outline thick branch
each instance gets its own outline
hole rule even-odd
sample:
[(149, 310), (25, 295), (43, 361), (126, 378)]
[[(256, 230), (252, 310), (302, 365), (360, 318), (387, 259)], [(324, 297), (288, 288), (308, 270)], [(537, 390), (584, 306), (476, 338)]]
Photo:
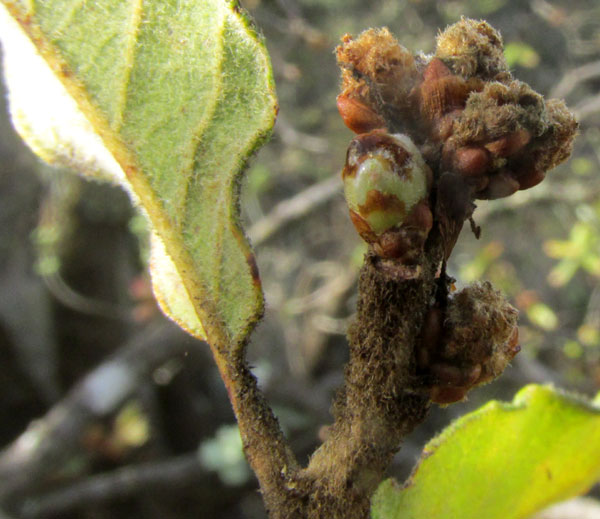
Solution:
[(372, 255), (368, 255), (360, 275), (358, 310), (356, 319), (349, 331), (350, 359), (346, 368), (346, 382), (334, 406), (335, 421), (325, 442), (313, 456), (308, 467), (298, 476), (309, 497), (305, 517), (359, 519), (368, 518), (370, 497), (383, 478), (386, 470), (405, 436), (425, 418), (429, 404), (429, 398), (420, 385), (416, 376), (415, 347), (419, 338), (425, 314), (430, 306), (436, 290), (435, 273), (442, 257), (442, 249), (439, 245), (425, 255), (426, 263), (420, 266), (420, 276), (415, 279), (403, 279), (403, 273)]

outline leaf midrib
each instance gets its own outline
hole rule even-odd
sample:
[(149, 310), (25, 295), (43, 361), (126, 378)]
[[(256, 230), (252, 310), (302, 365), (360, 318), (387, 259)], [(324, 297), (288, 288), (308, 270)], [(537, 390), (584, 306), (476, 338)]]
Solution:
[(191, 278), (189, 273), (196, 271), (195, 264), (183, 246), (182, 239), (173, 227), (173, 223), (166, 213), (151, 210), (162, 206), (160, 199), (140, 170), (138, 164), (133, 155), (113, 129), (106, 118), (92, 102), (82, 82), (71, 73), (69, 65), (63, 58), (38, 25), (32, 21), (31, 11), (24, 12), (22, 4), (11, 0), (2, 0), (11, 16), (15, 19), (23, 32), (31, 39), (39, 53), (76, 103), (106, 147), (121, 167), (126, 177), (145, 208), (157, 233), (163, 241), (168, 254), (175, 260), (175, 264), (201, 323), (211, 344), (222, 346), (228, 344), (228, 336), (223, 321), (214, 317), (219, 315), (213, 302), (202, 295), (208, 293), (207, 287), (197, 277)]

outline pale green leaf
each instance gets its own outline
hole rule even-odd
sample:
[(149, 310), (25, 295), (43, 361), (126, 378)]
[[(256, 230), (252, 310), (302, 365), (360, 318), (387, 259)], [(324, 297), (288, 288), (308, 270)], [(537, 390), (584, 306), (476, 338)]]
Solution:
[(549, 331), (555, 330), (559, 324), (559, 320), (556, 314), (548, 305), (539, 302), (535, 302), (526, 309), (527, 316), (532, 323), (544, 330)]
[(198, 452), (199, 460), (203, 467), (217, 472), (220, 478), (226, 485), (233, 486), (237, 486), (242, 485), (247, 482), (251, 475), (251, 472), (243, 452), (243, 445), (239, 430), (237, 425), (226, 425), (220, 427), (216, 432), (215, 437), (204, 441), (200, 446)]
[(505, 57), (509, 67), (520, 66), (527, 68), (534, 68), (540, 63), (540, 56), (534, 48), (527, 44), (522, 42), (510, 42), (505, 45), (504, 50)]
[(563, 286), (569, 282), (577, 272), (580, 266), (580, 262), (569, 258), (565, 258), (556, 265), (548, 275), (548, 281), (550, 285), (557, 287)]
[(50, 162), (71, 165), (90, 175), (106, 176), (123, 184), (148, 216), (153, 231), (152, 274), (156, 293), (166, 313), (195, 335), (206, 338), (217, 347), (242, 343), (263, 310), (263, 297), (254, 258), (240, 225), (238, 202), (240, 175), (248, 157), (269, 137), (277, 109), (270, 63), (264, 44), (234, 0), (94, 0), (1, 0), (0, 26), (13, 120), (20, 133), (38, 154)]
[(377, 491), (372, 503), (372, 518), (377, 519), (523, 519), (550, 504), (586, 492), (600, 477), (600, 394), (592, 404), (577, 397), (559, 392), (550, 387), (530, 385), (520, 391), (512, 403), (491, 402), (456, 421), (438, 436), (427, 444), (418, 467), (405, 486), (401, 488), (392, 480), (384, 481)]
[(579, 327), (577, 331), (577, 337), (584, 345), (589, 346), (596, 346), (600, 345), (600, 329), (596, 326), (586, 323)]

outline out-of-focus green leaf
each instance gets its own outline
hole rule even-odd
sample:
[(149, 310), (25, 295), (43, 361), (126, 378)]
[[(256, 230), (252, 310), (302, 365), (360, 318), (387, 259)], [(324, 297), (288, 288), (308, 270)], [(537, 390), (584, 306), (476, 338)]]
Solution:
[(39, 155), (52, 162), (72, 165), (89, 174), (108, 176), (122, 183), (146, 212), (153, 230), (152, 272), (155, 291), (166, 313), (195, 335), (218, 345), (240, 344), (263, 311), (263, 297), (254, 258), (240, 225), (238, 202), (240, 176), (246, 160), (269, 136), (277, 109), (267, 50), (235, 0), (128, 0), (100, 0), (85, 2), (74, 0), (2, 0), (0, 7), (0, 34), (4, 45), (5, 65), (13, 119), (22, 136)]
[(576, 258), (581, 255), (581, 251), (574, 247), (572, 242), (568, 241), (554, 240), (548, 240), (544, 245), (544, 250), (547, 255), (552, 258)]
[(600, 345), (600, 330), (596, 327), (590, 324), (583, 324), (577, 331), (578, 338), (584, 345), (589, 346), (596, 346)]
[(568, 357), (573, 359), (577, 359), (582, 357), (584, 351), (581, 345), (577, 341), (569, 340), (564, 343), (562, 350), (564, 354)]
[(558, 263), (551, 271), (548, 276), (549, 284), (556, 287), (565, 286), (573, 277), (581, 265), (578, 261), (567, 258)]
[(549, 387), (530, 385), (520, 391), (512, 403), (490, 402), (478, 410), (457, 420), (440, 435), (426, 445), (420, 464), (403, 489), (391, 480), (385, 481), (378, 489), (372, 503), (372, 518), (377, 519), (523, 519), (550, 504), (586, 492), (600, 477), (600, 394), (592, 404), (576, 397), (564, 394)]
[(123, 407), (115, 419), (113, 435), (112, 441), (120, 447), (125, 448), (139, 447), (145, 444), (150, 438), (150, 424), (147, 416), (138, 402), (132, 401)]
[(506, 3), (506, 0), (476, 0), (475, 4), (476, 6), (476, 10), (479, 14), (484, 15), (488, 15), (497, 11), (503, 7)]
[[(569, 282), (581, 267), (594, 276), (600, 276), (600, 256), (598, 252), (600, 245), (600, 238), (595, 221), (595, 212), (588, 206), (583, 206), (579, 212), (589, 216), (588, 221), (579, 221), (572, 228), (568, 240), (549, 240), (544, 245), (544, 250), (548, 256), (562, 259), (551, 271), (548, 278), (550, 283), (554, 286), (562, 286)], [(582, 211), (585, 207), (589, 211)]]
[(596, 276), (600, 276), (600, 256), (594, 253), (590, 252), (583, 256), (582, 261), (582, 267), (591, 274)]
[(474, 258), (469, 262), (462, 266), (460, 273), (461, 278), (466, 282), (470, 282), (481, 279), (490, 266), (501, 256), (504, 250), (504, 247), (502, 243), (498, 241), (492, 241), (482, 248)]
[(556, 329), (559, 323), (558, 318), (554, 311), (547, 305), (543, 303), (537, 302), (532, 304), (526, 309), (526, 313), (531, 322), (544, 330), (549, 331)]
[(570, 166), (572, 171), (577, 175), (582, 176), (586, 176), (592, 174), (594, 171), (594, 165), (593, 161), (588, 158), (584, 157), (577, 157), (570, 160)]
[(504, 47), (504, 52), (507, 63), (510, 67), (519, 66), (527, 68), (534, 68), (539, 64), (540, 60), (539, 55), (534, 48), (527, 44), (522, 42), (509, 42)]
[(233, 486), (241, 485), (247, 482), (251, 475), (250, 469), (244, 455), (242, 442), (237, 425), (225, 425), (218, 429), (214, 438), (205, 441), (200, 445), (198, 454), (201, 464), (207, 469), (216, 471), (223, 482), (228, 485)]

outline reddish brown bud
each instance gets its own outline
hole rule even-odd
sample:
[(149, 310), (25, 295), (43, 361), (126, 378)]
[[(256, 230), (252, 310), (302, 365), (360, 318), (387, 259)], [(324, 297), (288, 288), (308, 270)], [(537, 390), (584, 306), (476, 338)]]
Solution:
[(420, 100), (421, 112), (425, 117), (431, 121), (454, 109), (464, 107), (467, 98), (469, 93), (466, 82), (460, 77), (452, 75), (448, 69), (441, 60), (434, 58), (428, 65), (424, 72), (424, 80), (420, 88)]
[(464, 383), (465, 383), (465, 386), (473, 386), (478, 381), (480, 377), (482, 372), (482, 368), (481, 364), (475, 364), (471, 369), (466, 375)]
[[(428, 349), (429, 365), (420, 369), (429, 370), (430, 380), (430, 397), (434, 402), (446, 404), (463, 399), (467, 392), (472, 388), (490, 381), (500, 375), (518, 351), (517, 313), (488, 282), (468, 287), (450, 297), (444, 315), (444, 333), (435, 350)], [(427, 325), (431, 309), (427, 314), (425, 325)]]
[(520, 187), (519, 183), (512, 175), (509, 171), (505, 170), (497, 173), (491, 176), (488, 186), (482, 191), (477, 194), (477, 198), (482, 199), (488, 199), (490, 200), (502, 198), (509, 196), (516, 192)]
[(484, 148), (472, 146), (470, 147), (463, 147), (456, 150), (454, 154), (454, 169), (458, 172), (467, 177), (479, 176), (483, 174), (488, 170), (490, 163), (490, 158), (488, 153)]
[(390, 229), (377, 237), (375, 242), (373, 243), (375, 251), (380, 257), (388, 259), (396, 259), (401, 258), (408, 264), (413, 263), (423, 250), (423, 246), (433, 225), (433, 216), (426, 199), (416, 204), (399, 227)]
[(428, 204), (426, 201), (422, 201), (415, 206), (402, 225), (407, 228), (414, 228), (423, 232), (425, 236), (426, 236), (433, 226), (433, 216)]
[(438, 35), (436, 55), (449, 63), (454, 71), (466, 77), (477, 75), (483, 78), (501, 80), (502, 76), (510, 75), (503, 53), (501, 35), (485, 22), (467, 19), (463, 18), (458, 22), (448, 27), (445, 31)]
[(532, 166), (528, 166), (526, 167), (522, 167), (516, 170), (515, 173), (520, 186), (519, 189), (522, 190), (528, 189), (537, 185), (544, 180), (545, 176), (545, 172)]
[(531, 134), (526, 130), (522, 129), (494, 141), (490, 142), (485, 145), (485, 148), (497, 157), (508, 157), (516, 153), (525, 147), (531, 139)]
[(437, 363), (430, 366), (430, 371), (435, 380), (439, 384), (453, 386), (459, 386), (464, 383), (465, 378), (462, 371), (457, 367), (450, 364), (442, 363)]
[(433, 58), (426, 67), (423, 72), (423, 78), (425, 82), (433, 81), (437, 80), (443, 77), (451, 76), (453, 74), (448, 67), (444, 63), (441, 59), (437, 58)]
[(453, 386), (445, 387), (435, 386), (430, 391), (430, 397), (431, 401), (440, 405), (446, 405), (462, 401), (466, 396), (468, 389), (463, 387), (451, 387)]
[(480, 78), (476, 77), (472, 77), (468, 79), (467, 80), (467, 85), (469, 92), (479, 92), (483, 91), (484, 88), (486, 83)]
[(461, 109), (455, 109), (443, 116), (434, 120), (431, 130), (432, 139), (433, 138), (440, 141), (446, 141), (452, 134), (454, 123), (460, 116), (463, 110)]
[(489, 184), (490, 178), (488, 175), (483, 175), (485, 176), (473, 177), (470, 179), (470, 183), (473, 187), (475, 195), (475, 199), (480, 197), (476, 194), (485, 190)]
[(368, 106), (357, 99), (342, 94), (337, 97), (337, 104), (338, 110), (344, 122), (349, 129), (358, 134), (370, 132), (371, 130), (385, 128), (386, 124), (383, 118)]
[(519, 344), (519, 331), (518, 327), (515, 327), (508, 341), (508, 350), (510, 354), (514, 357), (519, 351), (520, 353), (521, 348)]
[(374, 243), (374, 251), (381, 257), (387, 259), (391, 259), (403, 257), (411, 248), (411, 243), (409, 238), (405, 233), (400, 230), (389, 230), (380, 235)]

